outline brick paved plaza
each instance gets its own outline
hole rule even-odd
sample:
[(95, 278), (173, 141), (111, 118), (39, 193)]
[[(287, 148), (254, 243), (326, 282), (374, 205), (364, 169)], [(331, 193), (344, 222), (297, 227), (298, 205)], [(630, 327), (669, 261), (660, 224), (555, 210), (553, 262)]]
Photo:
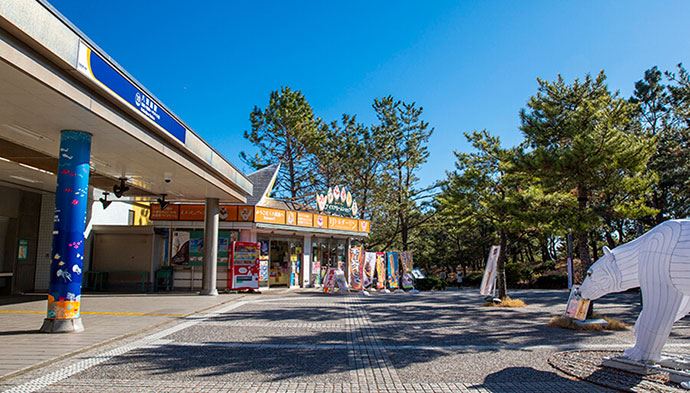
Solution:
[[(567, 294), (563, 291), (534, 291), (513, 293), (529, 302), (529, 307), (514, 310), (480, 307), (482, 300), (473, 289), (431, 293), (327, 296), (311, 291), (296, 291), (248, 296), (224, 295), (215, 299), (216, 308), (186, 317), (153, 312), (151, 304), (167, 301), (165, 297), (131, 298), (130, 303), (148, 310), (150, 315), (85, 315), (86, 333), (94, 334), (107, 317), (122, 325), (150, 323), (149, 330), (118, 339), (104, 336), (109, 342), (0, 379), (0, 391), (89, 392), (182, 392), (211, 391), (225, 392), (534, 392), (581, 392), (606, 391), (595, 385), (573, 380), (548, 364), (549, 356), (560, 351), (578, 349), (620, 350), (633, 341), (632, 332), (576, 333), (545, 326), (550, 317), (561, 312)], [(40, 346), (59, 346), (62, 341), (69, 342), (79, 335), (42, 335), (30, 332), (10, 331), (0, 335), (3, 343), (11, 342), (13, 335), (25, 340), (23, 351), (13, 347), (16, 356), (38, 351), (27, 337), (35, 337)], [(638, 309), (636, 295), (626, 294), (604, 299), (596, 308), (604, 314), (620, 316), (632, 323)], [(682, 320), (675, 329), (667, 350), (684, 353), (690, 346), (682, 340), (690, 327)], [(200, 306), (208, 306), (208, 297), (182, 297), (188, 309), (198, 300)], [(36, 306), (42, 302), (14, 305), (8, 309), (17, 311)], [(6, 312), (0, 315), (3, 321), (28, 316)], [(84, 303), (88, 313), (89, 299)]]

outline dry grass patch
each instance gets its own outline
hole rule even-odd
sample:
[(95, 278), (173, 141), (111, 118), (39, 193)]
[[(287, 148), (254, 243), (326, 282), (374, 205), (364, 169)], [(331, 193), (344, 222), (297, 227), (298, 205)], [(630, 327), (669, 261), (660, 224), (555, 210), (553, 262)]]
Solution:
[(513, 299), (509, 297), (504, 298), (501, 303), (486, 302), (484, 305), (486, 307), (492, 307), (513, 308), (519, 308), (524, 307), (527, 305), (526, 304), (523, 300), (519, 299)]
[(624, 322), (614, 318), (594, 314), (592, 318), (599, 318), (603, 319), (608, 323), (606, 327), (599, 325), (580, 325), (576, 324), (574, 319), (562, 315), (553, 317), (549, 320), (548, 326), (566, 329), (584, 331), (601, 331), (605, 330), (612, 331), (620, 331), (629, 330), (630, 326)]

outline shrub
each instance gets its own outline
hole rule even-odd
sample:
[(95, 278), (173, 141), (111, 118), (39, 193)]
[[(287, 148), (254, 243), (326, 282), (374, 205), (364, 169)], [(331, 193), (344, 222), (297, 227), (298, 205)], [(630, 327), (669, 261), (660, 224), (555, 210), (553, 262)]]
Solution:
[(532, 270), (529, 268), (517, 263), (506, 263), (505, 268), (506, 278), (506, 282), (508, 286), (515, 287), (518, 283), (525, 282), (530, 282), (532, 278)]
[(540, 289), (563, 289), (567, 288), (568, 283), (568, 279), (567, 274), (559, 272), (551, 272), (540, 276), (536, 279), (532, 286), (533, 288)]
[(466, 275), (463, 279), (463, 285), (466, 286), (476, 286), (478, 287), (481, 283), (483, 276), (483, 272), (471, 272)]
[(415, 283), (415, 288), (421, 291), (440, 290), (445, 290), (447, 287), (447, 283), (439, 277), (433, 276), (428, 276), (423, 279), (417, 279)]

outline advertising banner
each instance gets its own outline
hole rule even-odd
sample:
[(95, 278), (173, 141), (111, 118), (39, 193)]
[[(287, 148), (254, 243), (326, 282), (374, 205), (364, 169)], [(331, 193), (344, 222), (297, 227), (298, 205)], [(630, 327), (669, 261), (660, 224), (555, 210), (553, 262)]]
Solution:
[(254, 290), (259, 288), (259, 273), (260, 243), (252, 242), (240, 242), (236, 241), (232, 243), (231, 261), (231, 265), (228, 271), (228, 288), (233, 290), (246, 289)]
[(172, 253), (171, 263), (175, 265), (181, 265), (185, 266), (189, 265), (189, 251), (190, 233), (187, 231), (173, 231), (172, 248)]
[(386, 252), (387, 262), (387, 280), (389, 288), (394, 289), (399, 288), (399, 252)]
[(376, 287), (380, 290), (385, 289), (386, 277), (386, 252), (376, 252), (376, 266), (377, 282)]
[(359, 291), (363, 289), (364, 262), (363, 247), (359, 246), (355, 246), (350, 248), (349, 272), (349, 276), (350, 286), (354, 291)]
[(402, 266), (403, 274), (407, 273), (411, 273), (413, 268), (413, 261), (412, 252), (410, 251), (404, 251), (400, 253), (400, 258)]
[(324, 293), (331, 293), (334, 291), (335, 287), (335, 279), (336, 269), (334, 268), (328, 268), (324, 277), (324, 281), (323, 288)]
[(499, 256), (500, 250), (500, 246), (493, 245), (490, 249), (486, 264), (485, 270), (481, 284), (480, 289), (480, 294), (484, 296), (492, 295), (494, 290), (497, 276), (496, 272), (497, 266), (497, 261)]
[(374, 280), (374, 274), (376, 266), (376, 252), (366, 252), (364, 262), (364, 288), (369, 288), (372, 284)]

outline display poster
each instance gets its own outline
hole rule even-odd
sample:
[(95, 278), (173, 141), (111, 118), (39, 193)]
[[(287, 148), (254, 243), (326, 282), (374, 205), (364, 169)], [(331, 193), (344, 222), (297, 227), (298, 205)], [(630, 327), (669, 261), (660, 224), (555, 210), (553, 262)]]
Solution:
[(324, 277), (324, 281), (323, 288), (324, 293), (331, 293), (334, 291), (335, 287), (335, 281), (336, 269), (334, 268), (328, 268)]
[(366, 252), (364, 260), (364, 272), (363, 279), (364, 277), (363, 285), (365, 289), (370, 287), (373, 284), (376, 265), (376, 252)]
[(228, 288), (233, 290), (248, 289), (253, 290), (259, 288), (259, 270), (260, 244), (255, 242), (240, 242), (236, 241), (232, 243), (231, 261), (231, 265), (228, 271)]
[[(188, 266), (203, 266), (204, 256), (204, 234), (203, 230), (190, 230), (189, 255), (189, 262)], [(230, 251), (230, 247), (233, 241), (238, 240), (239, 235), (239, 231), (221, 230), (218, 233), (217, 266), (228, 266)]]
[(17, 261), (20, 262), (24, 262), (28, 260), (29, 249), (28, 240), (24, 239), (20, 239), (18, 242), (17, 255)]
[(590, 300), (584, 299), (580, 297), (579, 290), (579, 285), (574, 285), (571, 290), (566, 307), (565, 315), (571, 318), (579, 320), (585, 320), (588, 312)]
[(497, 263), (500, 251), (500, 246), (494, 245), (490, 249), (486, 264), (485, 270), (481, 284), (480, 289), (480, 294), (484, 296), (492, 295), (494, 290), (497, 276), (496, 271), (497, 267)]
[(376, 270), (377, 278), (376, 287), (380, 290), (385, 289), (386, 277), (386, 252), (376, 252)]
[(171, 259), (171, 263), (174, 265), (189, 266), (189, 251), (190, 233), (187, 231), (173, 231)]
[(190, 231), (189, 252), (189, 266), (203, 266), (204, 242), (204, 235), (203, 231), (199, 230)]
[(386, 252), (387, 264), (387, 280), (389, 288), (394, 289), (399, 288), (399, 283), (400, 279), (399, 274), (399, 252)]
[(349, 271), (349, 277), (350, 287), (355, 291), (359, 291), (363, 289), (364, 259), (363, 250), (363, 246), (354, 246), (350, 248)]

